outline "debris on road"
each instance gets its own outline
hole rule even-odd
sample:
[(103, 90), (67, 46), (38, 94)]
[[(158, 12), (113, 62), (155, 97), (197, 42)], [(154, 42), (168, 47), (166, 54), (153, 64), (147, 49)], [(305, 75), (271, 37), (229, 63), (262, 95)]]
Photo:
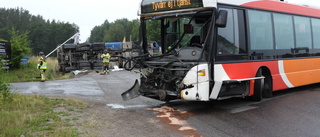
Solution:
[(84, 73), (88, 71), (89, 70), (74, 70), (76, 71), (72, 71), (74, 75), (78, 75), (80, 73)]

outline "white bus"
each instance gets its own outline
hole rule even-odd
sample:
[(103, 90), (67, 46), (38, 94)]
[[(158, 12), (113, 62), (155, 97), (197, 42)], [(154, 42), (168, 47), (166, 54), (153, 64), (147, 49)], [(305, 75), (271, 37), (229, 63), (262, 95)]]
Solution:
[[(160, 100), (167, 100), (179, 99), (197, 101), (219, 100), (234, 97), (246, 97), (259, 101), (263, 98), (272, 97), (273, 91), (296, 87), (320, 82), (320, 10), (273, 0), (142, 0), (140, 12), (141, 32), (141, 44), (145, 54), (131, 59), (138, 64), (141, 76), (132, 88), (122, 94), (124, 101), (140, 95)], [(146, 47), (149, 33), (153, 33), (158, 29), (159, 38), (157, 42), (162, 48), (162, 55), (156, 56), (150, 56)], [(158, 24), (158, 28), (152, 27), (148, 24)]]

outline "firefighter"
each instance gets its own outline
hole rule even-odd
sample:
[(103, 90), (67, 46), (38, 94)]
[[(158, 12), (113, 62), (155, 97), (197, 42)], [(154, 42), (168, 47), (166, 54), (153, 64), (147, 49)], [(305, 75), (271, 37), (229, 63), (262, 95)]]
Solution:
[(44, 52), (40, 51), (42, 52), (39, 52), (39, 57), (37, 65), (37, 69), (38, 69), (40, 70), (41, 82), (44, 82), (45, 80), (45, 72), (47, 68), (46, 58)]
[(106, 49), (103, 51), (103, 55), (102, 53), (101, 58), (103, 58), (103, 64), (102, 69), (103, 67), (103, 73), (99, 73), (102, 75), (105, 75), (106, 73), (109, 74), (109, 62), (111, 57), (109, 53), (108, 54), (108, 49)]

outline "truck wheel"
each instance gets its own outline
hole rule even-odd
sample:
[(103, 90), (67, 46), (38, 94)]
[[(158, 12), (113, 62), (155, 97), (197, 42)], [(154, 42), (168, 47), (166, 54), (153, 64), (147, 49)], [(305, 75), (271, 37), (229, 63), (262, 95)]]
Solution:
[(88, 62), (80, 62), (79, 65), (81, 67), (90, 67), (92, 65)]
[(65, 73), (65, 65), (60, 65), (59, 70), (61, 72)]
[(63, 49), (76, 49), (76, 45), (74, 44), (65, 44), (64, 46), (63, 44)]
[(92, 50), (95, 51), (103, 51), (105, 48), (105, 46), (103, 45), (93, 45)]
[(76, 69), (76, 67), (66, 67), (65, 70), (65, 72), (69, 72), (77, 70)]
[(104, 64), (101, 62), (95, 62), (94, 65), (94, 67), (100, 67)]
[(90, 47), (79, 47), (78, 46), (77, 51), (86, 51), (90, 50)]
[(83, 66), (85, 67), (80, 67), (81, 70), (91, 70), (91, 67), (89, 67), (91, 66), (87, 67)]

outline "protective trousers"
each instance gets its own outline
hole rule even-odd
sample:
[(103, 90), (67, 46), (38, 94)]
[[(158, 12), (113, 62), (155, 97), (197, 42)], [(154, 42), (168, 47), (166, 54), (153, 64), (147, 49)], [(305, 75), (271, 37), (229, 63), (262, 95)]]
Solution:
[(103, 72), (105, 73), (109, 73), (109, 62), (103, 62)]
[(45, 71), (47, 70), (43, 69), (40, 69), (41, 81), (45, 81), (46, 77), (45, 76)]

